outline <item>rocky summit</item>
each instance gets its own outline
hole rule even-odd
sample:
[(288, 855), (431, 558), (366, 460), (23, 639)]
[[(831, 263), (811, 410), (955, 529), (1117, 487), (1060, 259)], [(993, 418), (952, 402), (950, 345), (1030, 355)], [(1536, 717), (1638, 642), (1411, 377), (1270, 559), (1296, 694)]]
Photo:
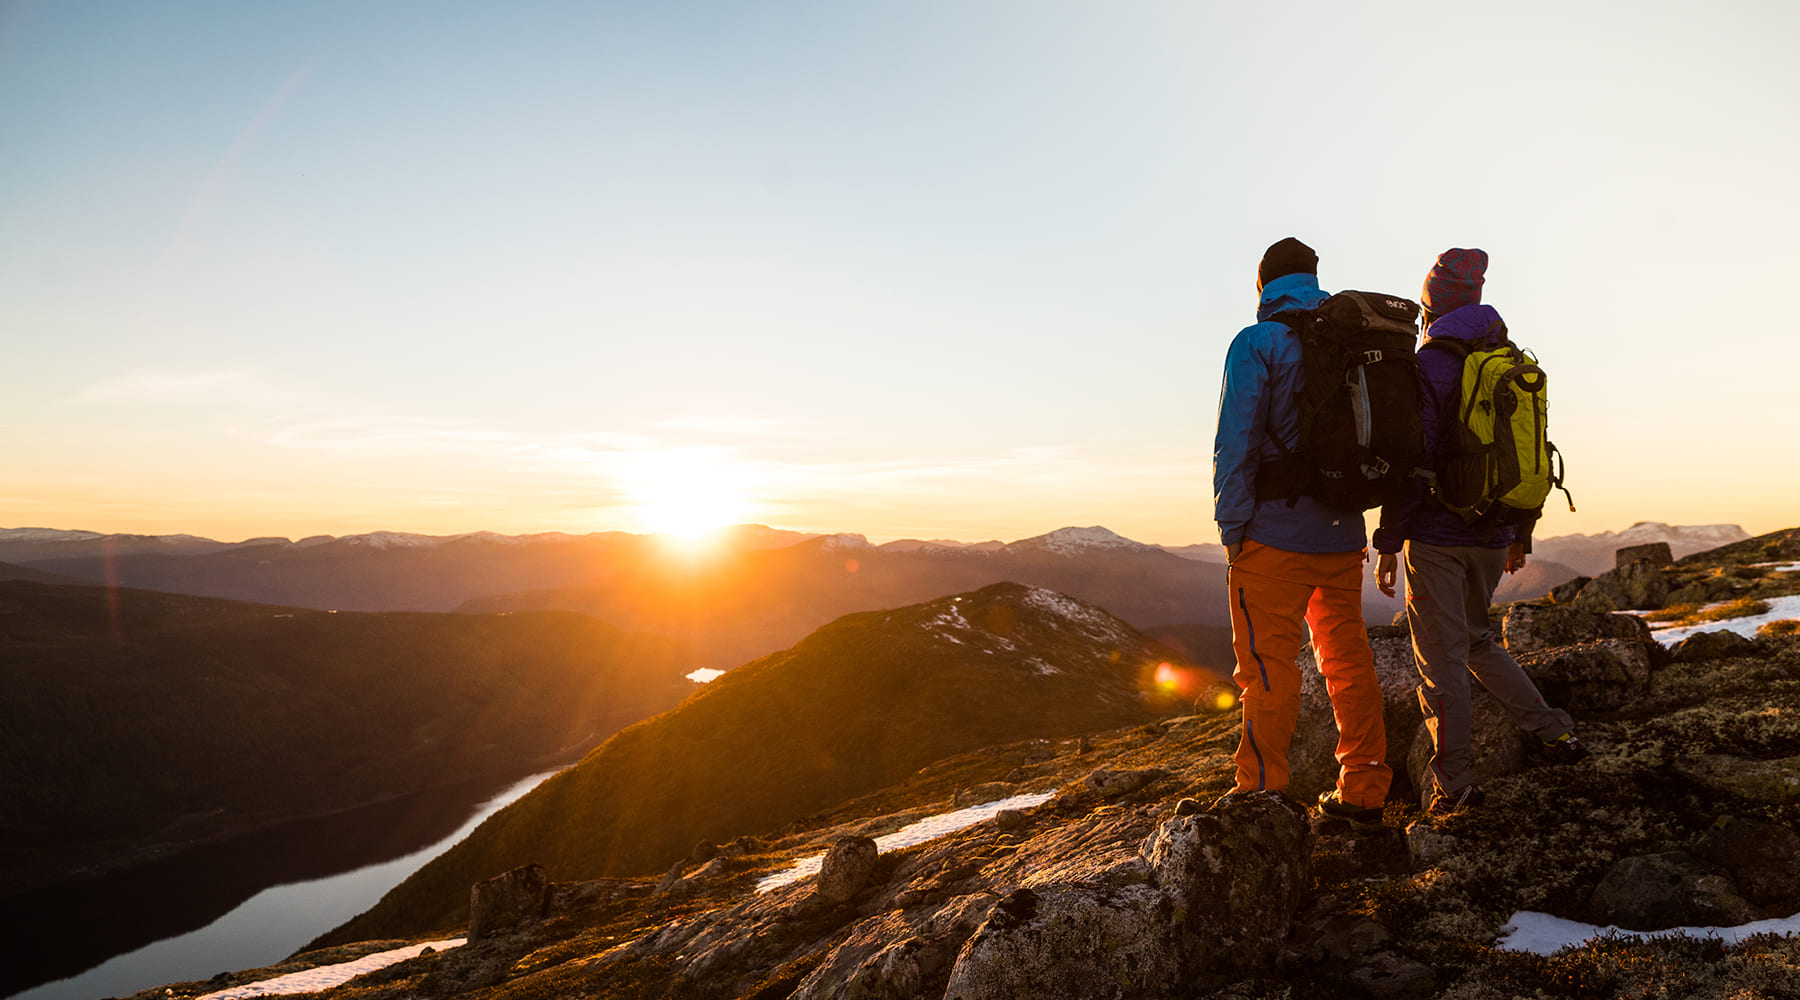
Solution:
[[(711, 1000), (862, 998), (1136, 998), (1419, 997), (1792, 997), (1800, 994), (1800, 942), (1759, 936), (1728, 946), (1693, 934), (1643, 942), (1609, 934), (1549, 957), (1496, 946), (1519, 910), (1634, 930), (1727, 925), (1800, 913), (1800, 634), (1772, 625), (1715, 655), (1677, 655), (1653, 640), (1641, 620), (1546, 598), (1493, 609), (1497, 628), (1549, 697), (1571, 710), (1592, 758), (1559, 765), (1477, 699), (1479, 805), (1427, 821), (1416, 796), (1421, 733), (1403, 629), (1375, 629), (1397, 785), (1375, 830), (1313, 815), (1297, 804), (1330, 782), (1329, 706), (1312, 677), (1299, 725), (1292, 794), (1228, 794), (1237, 718), (1190, 709), (1105, 731), (1016, 740), (939, 758), (893, 782), (780, 825), (697, 844), (669, 869), (564, 880), (528, 862), (465, 887), (477, 904), (464, 923), (420, 928), (402, 937), (420, 942), (467, 930), (469, 943), (410, 959), (326, 992), (340, 998), (690, 997)], [(1663, 568), (1672, 594), (1719, 577), (1768, 598), (1799, 592), (1794, 531)], [(141, 997), (192, 996), (405, 944), (389, 939), (337, 943), (272, 968), (157, 989)], [(973, 805), (1012, 802), (979, 822), (903, 845), (895, 834)]]

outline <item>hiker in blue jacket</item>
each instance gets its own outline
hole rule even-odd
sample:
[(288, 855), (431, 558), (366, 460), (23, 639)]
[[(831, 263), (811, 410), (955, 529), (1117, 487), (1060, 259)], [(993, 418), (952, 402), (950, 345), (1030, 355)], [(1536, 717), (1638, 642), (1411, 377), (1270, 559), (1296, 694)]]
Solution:
[[(1385, 595), (1394, 596), (1399, 553), (1404, 552), (1407, 620), (1421, 677), (1419, 699), (1435, 752), (1430, 762), (1431, 782), (1421, 792), (1421, 803), (1431, 815), (1443, 815), (1480, 801), (1471, 776), (1470, 675), (1481, 682), (1516, 725), (1543, 740), (1545, 755), (1554, 762), (1575, 763), (1587, 756), (1566, 713), (1546, 704), (1533, 682), (1495, 637), (1487, 611), (1502, 575), (1524, 567), (1534, 524), (1470, 524), (1437, 500), (1423, 479), (1414, 479), (1405, 498), (1385, 506), (1373, 541), (1378, 553), (1377, 586)], [(1497, 345), (1507, 334), (1498, 311), (1480, 302), (1488, 259), (1482, 250), (1456, 248), (1442, 253), (1428, 274), (1423, 291), (1425, 341), (1418, 354), (1427, 467), (1441, 472), (1455, 452), (1464, 352), (1429, 348), (1433, 340), (1456, 339), (1479, 349)]]
[(1257, 323), (1240, 331), (1228, 348), (1214, 451), (1215, 516), (1229, 561), (1228, 580), (1236, 668), (1233, 677), (1241, 693), (1243, 729), (1236, 755), (1235, 792), (1288, 790), (1287, 755), (1300, 707), (1300, 678), (1296, 658), (1309, 630), (1331, 700), (1339, 732), (1339, 779), (1319, 801), (1320, 810), (1356, 824), (1378, 824), (1392, 775), (1386, 759), (1384, 704), (1361, 612), (1361, 586), (1367, 556), (1362, 512), (1333, 510), (1308, 495), (1258, 498), (1258, 475), (1300, 446), (1299, 395), (1304, 379), (1299, 335), (1275, 317), (1284, 312), (1315, 307), (1327, 297), (1317, 284), (1317, 255), (1301, 241), (1289, 237), (1269, 247), (1259, 265)]

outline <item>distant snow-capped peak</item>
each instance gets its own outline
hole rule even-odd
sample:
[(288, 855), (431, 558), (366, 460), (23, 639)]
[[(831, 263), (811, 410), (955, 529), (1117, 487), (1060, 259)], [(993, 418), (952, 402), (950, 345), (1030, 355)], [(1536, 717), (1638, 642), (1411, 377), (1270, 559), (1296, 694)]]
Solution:
[(827, 551), (844, 550), (866, 550), (875, 548), (864, 535), (857, 533), (838, 533), (823, 537), (822, 548)]
[(377, 549), (422, 548), (438, 545), (443, 541), (441, 537), (399, 532), (378, 531), (359, 535), (343, 536), (337, 540), (352, 546), (365, 546)]
[(1728, 524), (1673, 526), (1662, 522), (1640, 521), (1621, 531), (1606, 531), (1588, 535), (1564, 536), (1573, 539), (1584, 539), (1599, 543), (1612, 543), (1622, 546), (1667, 541), (1673, 542), (1704, 543), (1709, 547), (1733, 543), (1752, 537), (1740, 525)]
[(1041, 549), (1060, 555), (1077, 555), (1098, 550), (1151, 551), (1154, 547), (1128, 539), (1100, 526), (1084, 527), (1065, 527), (1042, 535), (1012, 543), (1007, 548)]

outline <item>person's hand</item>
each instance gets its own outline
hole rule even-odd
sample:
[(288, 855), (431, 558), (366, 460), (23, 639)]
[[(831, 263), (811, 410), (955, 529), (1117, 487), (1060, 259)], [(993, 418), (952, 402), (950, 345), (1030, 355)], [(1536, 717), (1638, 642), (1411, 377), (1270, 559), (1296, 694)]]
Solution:
[(1507, 574), (1515, 573), (1526, 565), (1527, 559), (1523, 542), (1513, 542), (1508, 549), (1505, 570)]
[(1230, 543), (1225, 546), (1228, 564), (1234, 563), (1237, 558), (1242, 551), (1243, 547), (1242, 541), (1238, 543)]
[(1396, 555), (1391, 553), (1381, 553), (1378, 558), (1375, 574), (1378, 590), (1390, 598), (1396, 596), (1396, 587), (1398, 564)]

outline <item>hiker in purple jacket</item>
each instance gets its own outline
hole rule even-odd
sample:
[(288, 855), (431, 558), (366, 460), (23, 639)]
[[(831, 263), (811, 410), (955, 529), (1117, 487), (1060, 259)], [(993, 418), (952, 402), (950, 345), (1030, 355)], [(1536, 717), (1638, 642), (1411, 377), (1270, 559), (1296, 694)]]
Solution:
[[(1470, 675), (1481, 682), (1515, 724), (1543, 740), (1545, 756), (1558, 763), (1575, 763), (1587, 756), (1566, 713), (1546, 704), (1536, 686), (1496, 638), (1487, 611), (1502, 574), (1515, 572), (1525, 564), (1533, 525), (1470, 524), (1439, 502), (1423, 479), (1415, 479), (1406, 497), (1383, 507), (1380, 526), (1372, 538), (1378, 554), (1377, 587), (1394, 597), (1399, 553), (1404, 551), (1407, 620), (1421, 677), (1418, 697), (1433, 742), (1432, 781), (1422, 792), (1422, 803), (1430, 815), (1443, 815), (1480, 801), (1471, 776)], [(1480, 301), (1488, 258), (1479, 248), (1444, 251), (1426, 277), (1422, 298), (1426, 334), (1417, 358), (1423, 392), (1423, 427), (1428, 467), (1441, 472), (1455, 452), (1463, 352), (1429, 348), (1433, 340), (1456, 339), (1481, 349), (1507, 337), (1499, 312)]]

